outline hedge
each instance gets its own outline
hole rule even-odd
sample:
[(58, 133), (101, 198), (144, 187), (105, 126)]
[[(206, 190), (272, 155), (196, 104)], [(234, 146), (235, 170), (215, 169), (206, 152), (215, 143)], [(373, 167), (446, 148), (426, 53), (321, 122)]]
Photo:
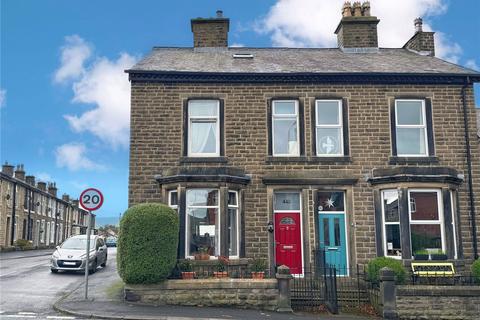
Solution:
[(472, 273), (475, 280), (475, 282), (480, 284), (480, 259), (478, 259), (472, 264), (471, 269)]
[(387, 257), (378, 257), (368, 262), (367, 271), (368, 279), (373, 282), (378, 283), (379, 281), (380, 269), (387, 267), (393, 270), (395, 275), (396, 283), (400, 284), (404, 283), (407, 275), (404, 266), (403, 268), (402, 261)]
[(157, 283), (166, 279), (171, 273), (176, 264), (179, 233), (179, 221), (178, 216), (174, 210), (163, 204), (155, 203), (146, 203), (133, 206), (126, 211), (123, 216), (120, 223), (119, 237), (117, 243), (117, 266), (119, 274), (126, 284)]

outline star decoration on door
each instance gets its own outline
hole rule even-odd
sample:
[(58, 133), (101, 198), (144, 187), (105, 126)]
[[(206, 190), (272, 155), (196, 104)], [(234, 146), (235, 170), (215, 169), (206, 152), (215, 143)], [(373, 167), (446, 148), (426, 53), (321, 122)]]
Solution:
[(330, 208), (334, 207), (334, 200), (332, 198), (328, 198), (330, 199), (327, 199), (325, 203), (328, 208)]

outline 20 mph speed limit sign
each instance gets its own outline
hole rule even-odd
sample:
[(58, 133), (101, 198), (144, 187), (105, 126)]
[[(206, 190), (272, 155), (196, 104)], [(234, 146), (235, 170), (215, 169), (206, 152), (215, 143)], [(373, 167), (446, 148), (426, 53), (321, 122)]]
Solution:
[(80, 198), (80, 202), (81, 206), (87, 210), (92, 211), (94, 211), (98, 209), (102, 206), (104, 198), (103, 197), (102, 193), (98, 190), (94, 188), (88, 188), (81, 193)]

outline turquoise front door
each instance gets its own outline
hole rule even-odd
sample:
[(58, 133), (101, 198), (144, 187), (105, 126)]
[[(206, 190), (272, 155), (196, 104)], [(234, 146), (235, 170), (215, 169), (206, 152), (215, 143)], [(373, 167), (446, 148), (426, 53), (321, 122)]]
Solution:
[(325, 264), (335, 266), (337, 270), (337, 275), (345, 276), (348, 275), (347, 254), (347, 249), (345, 227), (345, 213), (319, 213), (318, 216), (319, 243), (320, 247), (325, 253)]

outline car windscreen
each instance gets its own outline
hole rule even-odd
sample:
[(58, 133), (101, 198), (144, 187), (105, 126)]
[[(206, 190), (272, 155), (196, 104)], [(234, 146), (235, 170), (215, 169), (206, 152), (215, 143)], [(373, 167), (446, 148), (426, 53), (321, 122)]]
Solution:
[[(69, 238), (60, 246), (61, 248), (66, 249), (76, 250), (85, 249), (87, 240), (86, 238)], [(90, 247), (91, 249), (95, 248), (95, 240), (91, 238), (90, 243)]]

